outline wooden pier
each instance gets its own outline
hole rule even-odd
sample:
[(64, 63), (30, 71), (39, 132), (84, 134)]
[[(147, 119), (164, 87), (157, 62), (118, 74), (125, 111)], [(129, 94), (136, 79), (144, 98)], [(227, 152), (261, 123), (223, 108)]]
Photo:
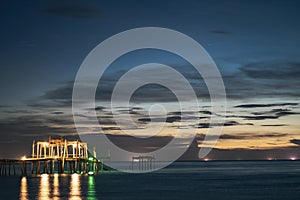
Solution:
[(39, 141), (37, 142), (33, 141), (32, 146), (32, 154), (30, 158), (25, 157), (25, 156), (20, 159), (0, 159), (0, 175), (3, 176), (17, 175), (42, 174), (52, 174), (56, 173), (63, 174), (67, 173), (70, 174), (75, 173), (86, 174), (84, 173), (92, 174), (96, 174), (104, 170), (109, 170), (105, 165), (104, 167), (103, 160), (108, 161), (111, 159), (108, 157), (103, 157), (100, 161), (96, 157), (96, 150), (94, 149), (93, 155), (89, 154), (87, 147), (87, 144), (79, 141), (68, 141), (64, 139), (53, 139), (49, 138), (48, 142), (43, 142)]
[(154, 169), (155, 169), (155, 157), (153, 156), (146, 156), (140, 155), (138, 156), (134, 156), (132, 157), (131, 166), (132, 171), (136, 170), (139, 171), (150, 171)]

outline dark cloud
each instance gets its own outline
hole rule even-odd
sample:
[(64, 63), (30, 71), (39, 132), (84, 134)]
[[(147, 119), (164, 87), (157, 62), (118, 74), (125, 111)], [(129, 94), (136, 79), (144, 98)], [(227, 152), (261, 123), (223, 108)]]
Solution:
[(120, 135), (106, 134), (106, 135), (109, 139), (109, 140), (119, 147), (125, 150), (137, 153), (145, 153), (157, 150), (157, 149), (161, 148), (169, 143), (173, 138), (174, 137), (168, 136), (155, 136), (148, 138), (140, 138), (127, 135)]
[(41, 99), (52, 100), (60, 101), (63, 100), (67, 101), (71, 100), (72, 96), (73, 89), (73, 83), (67, 83), (67, 84), (63, 86), (56, 89), (47, 91), (44, 95), (41, 96)]
[[(227, 134), (223, 134), (221, 135), (217, 138), (224, 140), (243, 140), (247, 138), (249, 136), (239, 135), (233, 135)], [(200, 135), (196, 138), (198, 138), (201, 144), (202, 139), (203, 141), (205, 137), (205, 135), (203, 134), (198, 134)], [(208, 136), (207, 135), (206, 140), (210, 141), (208, 140), (215, 140), (216, 136)]]
[(253, 126), (255, 125), (252, 123), (240, 123), (240, 125), (244, 125)]
[(141, 113), (131, 110), (130, 109), (129, 114), (139, 115)]
[(168, 115), (175, 115), (179, 116), (186, 117), (189, 115), (193, 115), (196, 114), (196, 111), (177, 111), (173, 112), (169, 112)]
[(112, 117), (109, 116), (109, 117), (98, 116), (97, 119), (98, 117), (99, 124), (103, 125), (116, 126), (117, 126), (116, 122), (114, 121)]
[(240, 108), (256, 108), (269, 107), (284, 106), (296, 106), (299, 104), (297, 103), (275, 103), (273, 104), (244, 104), (235, 106), (233, 107)]
[(130, 100), (133, 102), (176, 102), (177, 100), (176, 96), (174, 95), (172, 91), (165, 87), (157, 84), (147, 84), (137, 89), (132, 96)]
[(142, 118), (138, 119), (138, 121), (143, 122), (151, 122), (151, 118)]
[(293, 144), (299, 145), (300, 147), (300, 140), (298, 139), (293, 139), (289, 141)]
[(252, 114), (257, 115), (265, 115), (272, 114), (284, 111), (292, 111), (289, 109), (273, 109), (269, 111), (252, 112)]
[(36, 111), (28, 109), (8, 109), (10, 110), (6, 110), (0, 111), (4, 113), (15, 114), (34, 114), (39, 112), (37, 111)]
[(21, 136), (19, 137), (26, 136), (39, 136), (43, 135), (64, 134), (75, 134), (76, 132), (72, 116), (60, 115), (60, 117), (48, 115), (36, 114), (26, 115), (11, 117), (7, 117), (0, 121), (0, 129), (3, 134), (1, 135), (11, 134), (15, 134)]
[(284, 137), (288, 135), (287, 133), (266, 133), (264, 134), (259, 134), (254, 136), (254, 138), (260, 138), (265, 137), (270, 138), (277, 137), (275, 138), (279, 137), (277, 138), (282, 137)]
[(274, 60), (270, 61), (263, 61), (255, 63), (249, 63), (243, 64), (239, 67), (237, 71), (231, 74), (222, 75), (225, 85), (228, 98), (237, 99), (246, 99), (253, 96), (258, 97), (266, 97), (268, 98), (276, 96), (277, 97), (299, 97), (300, 93), (300, 62), (296, 61), (292, 62), (283, 60)]
[(258, 112), (254, 112), (251, 114), (258, 115), (266, 115), (273, 114), (279, 117), (290, 115), (293, 115), (300, 114), (300, 113), (296, 112), (293, 112), (289, 109), (273, 109), (270, 111), (264, 111)]
[[(139, 103), (144, 102), (176, 102), (177, 100), (176, 96), (168, 89), (164, 87), (157, 84), (146, 84), (135, 91), (130, 100), (131, 102), (135, 102)], [(43, 107), (47, 105), (60, 106), (72, 106), (72, 100), (73, 84), (74, 83), (70, 82), (65, 85), (53, 90), (48, 91), (37, 100), (37, 102), (31, 102), (27, 105), (34, 107)], [(98, 87), (96, 93), (96, 101), (111, 101), (111, 95), (117, 80), (113, 80), (104, 78), (101, 83), (101, 87)], [(113, 77), (116, 78), (117, 76)]]
[(118, 127), (102, 127), (100, 128), (104, 131), (119, 130), (121, 129)]
[(279, 112), (277, 112), (276, 115), (280, 117), (283, 116), (291, 115), (295, 115), (300, 114), (299, 112), (284, 111), (283, 111)]
[[(2, 157), (11, 158), (23, 156), (24, 154), (29, 156), (30, 152), (31, 144), (33, 140), (38, 140), (45, 141), (48, 137), (57, 136), (72, 136), (77, 135), (72, 116), (63, 114), (55, 115), (39, 113), (40, 114), (27, 114), (22, 113), (22, 115), (10, 115), (0, 119), (0, 135), (2, 143), (1, 144), (1, 149), (4, 151), (0, 151), (0, 156)], [(13, 146), (10, 141), (15, 141)]]
[[(257, 115), (252, 116), (236, 116), (234, 117), (238, 117), (248, 120), (260, 120), (273, 119), (277, 119), (284, 116), (292, 115), (296, 115), (300, 114), (299, 112), (283, 111), (273, 113), (275, 112), (273, 111), (265, 111), (267, 112), (253, 113)], [(259, 115), (262, 114), (268, 114), (266, 113), (270, 114), (275, 113), (272, 115)]]
[(243, 140), (247, 138), (247, 136), (239, 135), (233, 135), (227, 134), (223, 134), (218, 138), (224, 140), (225, 140), (229, 139), (227, 140), (233, 140), (231, 139), (238, 140)]
[(132, 110), (142, 110), (144, 108), (140, 107), (131, 107)]
[(197, 119), (209, 119), (211, 117), (200, 117)]
[(181, 111), (177, 111), (175, 112), (170, 112), (167, 114), (172, 115), (182, 115), (182, 112)]
[(222, 30), (211, 30), (210, 33), (216, 34), (227, 35), (232, 34), (232, 32), (230, 32)]
[(263, 126), (274, 127), (287, 126), (286, 124), (267, 124), (263, 125), (260, 126)]
[[(126, 135), (118, 135), (106, 134), (106, 135), (110, 140), (112, 142), (119, 147), (125, 150), (137, 153), (145, 153), (154, 151), (159, 149), (167, 145), (174, 138), (170, 136), (153, 136), (149, 138), (139, 138)], [(197, 141), (199, 136), (196, 136), (187, 150), (179, 159), (180, 160), (198, 160), (198, 152), (199, 150)], [(187, 139), (178, 139), (179, 146), (180, 145), (181, 141), (184, 146), (186, 146)]]
[(52, 98), (47, 99), (46, 96), (43, 95), (43, 96), (34, 100), (31, 100), (27, 102), (27, 106), (34, 108), (42, 109), (53, 108), (67, 107), (71, 107), (72, 105), (72, 100), (70, 99), (54, 99), (56, 98), (50, 99)]
[(300, 68), (299, 66), (300, 62), (296, 61), (294, 62), (282, 60), (273, 60), (271, 61), (263, 61), (255, 63), (247, 63), (241, 66), (237, 72), (223, 76), (224, 81), (226, 88), (227, 93), (227, 97), (237, 99), (246, 99), (253, 96), (258, 97), (266, 97), (268, 98), (276, 96), (277, 97), (300, 97)]
[(201, 114), (212, 115), (212, 112), (210, 111), (199, 111)]
[[(227, 98), (236, 99), (246, 99), (254, 96), (259, 97), (272, 97), (276, 96), (295, 97), (299, 97), (300, 91), (300, 78), (294, 78), (299, 77), (297, 65), (295, 64), (287, 64), (288, 67), (283, 66), (279, 69), (289, 78), (276, 77), (277, 69), (271, 63), (271, 67), (267, 66), (268, 70), (265, 74), (273, 74), (274, 79), (268, 78), (254, 74), (259, 74), (266, 68), (259, 65), (253, 68), (251, 64), (247, 64), (240, 67), (239, 70), (231, 74), (227, 74), (222, 76), (226, 88)], [(168, 89), (157, 84), (147, 84), (135, 91), (131, 99), (132, 102), (172, 102), (177, 101), (176, 96)], [(106, 101), (111, 99), (111, 94), (118, 79), (127, 71), (121, 70), (112, 73), (108, 73), (101, 77), (101, 86), (97, 87), (96, 100), (101, 101)], [(189, 66), (174, 66), (174, 68), (184, 75), (193, 87), (198, 97), (208, 99), (210, 98), (205, 82), (201, 76), (195, 71), (183, 69), (189, 69)], [(46, 92), (42, 97), (43, 100), (49, 100), (66, 105), (71, 105), (73, 82), (69, 82), (69, 83), (56, 89)], [(287, 106), (297, 106), (299, 103), (290, 102), (285, 103), (267, 104), (247, 104), (235, 106), (238, 108), (255, 108), (264, 107)], [(176, 80), (171, 80), (176, 84), (177, 84)], [(267, 61), (264, 65), (269, 65)], [(270, 71), (274, 71), (274, 73), (268, 72)], [(158, 71), (158, 76), (160, 75)]]
[(96, 106), (94, 109), (97, 111), (103, 111), (105, 108), (106, 107), (100, 106)]
[(177, 122), (181, 120), (181, 116), (169, 116), (165, 119), (166, 118), (142, 118), (138, 119), (138, 121), (143, 122), (165, 122), (170, 123)]
[[(240, 118), (248, 120), (260, 120), (273, 119), (277, 119), (284, 116), (292, 115), (296, 115), (300, 114), (299, 112), (294, 112), (290, 110), (292, 109), (282, 108), (277, 108), (279, 109), (274, 109), (263, 111), (256, 112), (252, 112), (253, 115), (244, 115), (240, 116), (236, 115), (229, 115), (225, 117), (229, 118), (227, 117), (233, 117)], [(297, 103), (279, 103), (275, 104), (246, 104), (235, 106), (235, 108), (248, 108), (252, 109), (259, 108), (266, 108), (280, 106), (282, 107), (287, 106), (294, 106), (299, 104)]]
[(88, 19), (97, 18), (102, 17), (102, 14), (99, 9), (97, 9), (93, 7), (88, 7), (85, 5), (77, 6), (79, 5), (56, 5), (58, 6), (53, 6), (40, 10), (41, 13), (60, 16), (67, 18), (71, 18)]
[(171, 117), (167, 117), (166, 122), (169, 123), (177, 122), (181, 120), (181, 116), (169, 116)]
[(293, 62), (287, 61), (289, 62), (279, 61), (266, 61), (264, 62), (250, 63), (243, 66), (239, 69), (243, 72), (249, 77), (257, 79), (266, 79), (290, 81), (291, 80), (295, 80), (299, 79), (300, 75), (300, 62)]
[(210, 128), (214, 126), (221, 126), (224, 124), (220, 123), (218, 124), (216, 123), (212, 124), (208, 123), (199, 123), (195, 126), (198, 128)]
[(278, 116), (273, 116), (269, 115), (271, 116), (263, 115), (265, 116), (239, 116), (242, 118), (248, 120), (260, 120), (273, 119), (277, 119), (280, 117)]
[(118, 110), (119, 113), (128, 114), (128, 113), (134, 115), (143, 115), (139, 112), (138, 111), (142, 109), (125, 108), (127, 109), (122, 109)]
[(0, 105), (0, 108), (4, 108), (11, 107), (11, 106), (4, 105)]
[(65, 113), (61, 111), (60, 111), (55, 111), (50, 114), (60, 115)]
[(54, 118), (48, 118), (44, 121), (47, 123), (50, 123), (56, 125), (64, 126), (67, 125), (72, 125), (73, 127), (74, 123), (74, 122), (72, 118), (69, 118), (65, 116), (64, 116), (57, 118), (58, 117)]
[(224, 123), (198, 123), (196, 127), (199, 128), (210, 128), (218, 126), (230, 126), (245, 125), (254, 125), (251, 123), (242, 124), (236, 121), (228, 121)]
[(287, 136), (289, 134), (283, 133), (265, 133), (261, 134), (247, 133), (240, 133), (236, 134), (223, 134), (218, 137), (218, 136), (213, 135), (209, 135), (205, 137), (205, 134), (199, 134), (198, 137), (200, 144), (203, 139), (204, 141), (204, 137), (206, 140), (215, 140), (217, 137), (222, 140), (244, 140), (264, 138), (278, 138)]

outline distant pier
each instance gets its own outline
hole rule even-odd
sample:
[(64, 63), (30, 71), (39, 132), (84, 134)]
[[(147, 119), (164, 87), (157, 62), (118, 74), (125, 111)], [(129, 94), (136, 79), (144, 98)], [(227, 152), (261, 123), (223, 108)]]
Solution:
[(74, 173), (85, 174), (96, 174), (102, 171), (107, 170), (111, 170), (104, 165), (103, 161), (110, 161), (110, 157), (104, 157), (99, 160), (96, 157), (96, 150), (94, 149), (93, 155), (90, 155), (88, 151), (87, 144), (79, 141), (69, 141), (63, 138), (59, 139), (53, 139), (49, 138), (47, 142), (38, 141), (38, 142), (33, 141), (32, 146), (32, 154), (30, 158), (25, 157), (25, 156), (20, 159), (0, 159), (0, 176), (21, 175), (23, 176), (31, 174), (52, 174), (56, 173), (61, 174), (70, 174)]
[(134, 156), (132, 157), (131, 166), (132, 171), (150, 171), (154, 169), (155, 169), (155, 157), (153, 156), (146, 156), (140, 155), (138, 156)]

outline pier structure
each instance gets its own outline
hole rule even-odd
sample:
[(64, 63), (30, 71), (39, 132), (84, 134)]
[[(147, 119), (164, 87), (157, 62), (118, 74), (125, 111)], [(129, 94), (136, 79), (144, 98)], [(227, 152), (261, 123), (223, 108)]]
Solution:
[(38, 141), (36, 144), (34, 140), (32, 146), (32, 158), (52, 158), (56, 159), (58, 158), (62, 159), (67, 158), (79, 158), (86, 159), (88, 158), (88, 154), (87, 143), (79, 142), (78, 140), (74, 141), (69, 141), (62, 139), (53, 139), (49, 138), (49, 141), (45, 142)]
[[(34, 174), (44, 174), (42, 173), (50, 174), (57, 173), (61, 174), (66, 173), (84, 173), (93, 174), (108, 169), (104, 166), (102, 158), (100, 160), (96, 158), (96, 150), (94, 147), (93, 155), (89, 154), (88, 149), (87, 143), (81, 142), (77, 140), (75, 141), (69, 141), (63, 138), (57, 139), (52, 139), (49, 137), (48, 141), (33, 141), (32, 146), (32, 153), (30, 158), (25, 157), (25, 156), (20, 159), (0, 159), (0, 175), (14, 175), (19, 174), (18, 169), (21, 175), (27, 175), (27, 173)], [(103, 157), (104, 160), (110, 160), (110, 157)], [(30, 172), (27, 171), (30, 169)]]
[(155, 167), (155, 157), (153, 156), (146, 156), (141, 155), (137, 156), (133, 156), (132, 159), (132, 163), (131, 161), (132, 167), (131, 165), (132, 171), (136, 170), (141, 171), (149, 171), (154, 169)]

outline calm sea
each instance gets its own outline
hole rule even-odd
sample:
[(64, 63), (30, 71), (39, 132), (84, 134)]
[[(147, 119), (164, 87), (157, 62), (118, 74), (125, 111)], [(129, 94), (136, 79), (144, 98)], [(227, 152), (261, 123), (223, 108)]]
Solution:
[(93, 176), (72, 174), (74, 175), (43, 175), (31, 177), (0, 177), (0, 199), (108, 199), (114, 199), (118, 200), (127, 199), (147, 199), (151, 200), (160, 199), (223, 199), (295, 199), (300, 200), (300, 161), (235, 161), (227, 162), (223, 162), (178, 162), (174, 163), (169, 167), (154, 173), (139, 174), (117, 173), (105, 173)]

